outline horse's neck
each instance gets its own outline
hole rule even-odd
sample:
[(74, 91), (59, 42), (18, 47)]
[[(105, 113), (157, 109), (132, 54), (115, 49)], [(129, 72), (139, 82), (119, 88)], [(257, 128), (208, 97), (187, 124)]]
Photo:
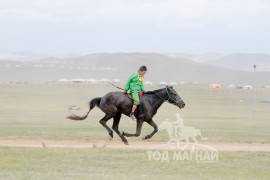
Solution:
[(153, 94), (153, 97), (155, 98), (152, 99), (153, 103), (153, 108), (156, 110), (158, 110), (164, 102), (164, 100), (166, 97), (166, 92), (160, 91), (161, 92), (157, 92), (157, 94)]

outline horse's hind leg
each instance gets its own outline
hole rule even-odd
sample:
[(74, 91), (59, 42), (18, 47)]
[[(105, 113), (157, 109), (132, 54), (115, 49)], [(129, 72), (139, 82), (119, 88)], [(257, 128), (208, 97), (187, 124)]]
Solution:
[(146, 121), (148, 124), (154, 128), (154, 131), (148, 135), (147, 134), (144, 138), (143, 136), (143, 140), (148, 139), (149, 139), (158, 131), (158, 127), (157, 126), (154, 122), (153, 120), (149, 121)]
[(108, 131), (111, 138), (113, 138), (113, 132), (106, 124), (106, 122), (112, 118), (113, 117), (106, 114), (105, 117), (104, 117), (99, 121), (102, 126)]
[(114, 117), (113, 116), (114, 120), (113, 123), (112, 128), (119, 136), (126, 145), (128, 145), (128, 142), (124, 136), (120, 133), (118, 128), (121, 116), (121, 113), (119, 112), (118, 111)]
[(139, 120), (137, 120), (137, 122), (136, 133), (134, 134), (127, 133), (123, 132), (123, 135), (127, 137), (135, 137), (133, 136), (137, 137), (140, 136), (143, 123), (143, 121)]

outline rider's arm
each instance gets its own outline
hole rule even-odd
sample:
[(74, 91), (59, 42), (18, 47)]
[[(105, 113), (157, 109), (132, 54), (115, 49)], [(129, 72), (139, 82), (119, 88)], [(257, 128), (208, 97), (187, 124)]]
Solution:
[(130, 83), (132, 82), (133, 78), (137, 77), (133, 74), (133, 75), (130, 76), (124, 88), (127, 92), (130, 88)]

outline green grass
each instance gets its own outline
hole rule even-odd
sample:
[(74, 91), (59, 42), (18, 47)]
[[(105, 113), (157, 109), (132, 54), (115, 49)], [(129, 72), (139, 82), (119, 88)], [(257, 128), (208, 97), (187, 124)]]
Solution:
[(149, 160), (146, 150), (101, 149), (93, 148), (89, 149), (85, 149), (29, 148), (0, 148), (0, 179), (128, 179), (216, 179), (265, 179), (269, 179), (270, 175), (270, 153), (256, 152), (258, 153), (244, 152), (220, 152), (218, 162), (176, 161), (164, 162)]
[[(168, 162), (149, 161), (146, 150), (132, 150), (99, 148), (79, 149), (44, 148), (8, 148), (0, 147), (0, 179), (105, 179), (141, 179), (244, 179), (270, 179), (270, 152), (219, 152), (219, 162), (172, 161)], [(79, 85), (0, 85), (0, 140), (18, 140), (22, 139), (31, 140), (101, 140), (105, 141), (109, 139), (107, 132), (97, 121), (102, 118), (103, 114), (98, 108), (92, 110), (87, 120), (79, 122), (67, 120), (65, 117), (71, 113), (66, 106), (73, 105), (81, 106), (81, 110), (71, 112), (80, 115), (85, 113), (88, 109), (88, 103), (91, 98), (101, 96), (110, 91), (115, 90), (113, 87), (104, 85), (93, 86)], [(208, 141), (252, 143), (270, 143), (270, 104), (257, 104), (257, 121), (252, 121), (252, 92), (247, 90), (232, 90), (228, 89), (210, 90), (206, 86), (198, 85), (184, 85), (176, 88), (179, 93), (186, 103), (186, 108), (181, 110), (167, 103), (160, 109), (154, 119), (158, 125), (166, 119), (175, 120), (175, 114), (180, 112), (186, 126), (192, 126), (202, 131), (203, 136), (208, 137)], [(128, 132), (134, 132), (137, 125), (126, 116), (121, 118), (120, 130)], [(168, 141), (168, 137), (165, 131), (160, 131), (149, 141)], [(258, 100), (270, 97), (270, 89), (257, 89)], [(142, 135), (148, 134), (153, 129), (148, 125), (144, 123)], [(137, 138), (128, 138), (129, 141), (140, 140)], [(116, 135), (115, 141), (120, 141)], [(149, 89), (156, 89), (156, 86)], [(245, 103), (240, 103), (241, 99)], [(112, 121), (107, 123), (111, 125)]]
[[(107, 140), (108, 136), (107, 131), (97, 122), (103, 117), (103, 113), (97, 107), (91, 112), (87, 120), (79, 122), (71, 121), (65, 118), (72, 113), (66, 109), (68, 105), (77, 105), (81, 107), (81, 110), (71, 112), (80, 115), (87, 113), (89, 100), (94, 97), (102, 96), (110, 91), (115, 91), (115, 88), (107, 85), (99, 85), (95, 86), (87, 85), (0, 85), (0, 139), (4, 140), (25, 139), (77, 140)], [(208, 137), (208, 141), (241, 142), (249, 142), (270, 143), (270, 118), (270, 104), (257, 104), (257, 121), (252, 121), (252, 91), (248, 90), (235, 90), (227, 89), (209, 90), (207, 86), (199, 85), (185, 85), (175, 87), (186, 103), (186, 108), (180, 110), (175, 106), (165, 103), (160, 109), (154, 119), (158, 125), (166, 119), (175, 120), (175, 113), (180, 113), (184, 120), (186, 126), (192, 126), (201, 130), (204, 136)], [(123, 116), (120, 125), (120, 131), (135, 132), (136, 124), (127, 117)], [(270, 89), (257, 89), (258, 100), (270, 97)], [(160, 131), (150, 141), (167, 141), (168, 137), (165, 131)], [(142, 134), (143, 135), (147, 134), (153, 130), (148, 124), (144, 124)], [(151, 87), (147, 89), (156, 89), (159, 87)], [(244, 100), (244, 103), (240, 104), (240, 100)], [(111, 121), (107, 123), (111, 125)], [(129, 140), (134, 140), (134, 137)]]

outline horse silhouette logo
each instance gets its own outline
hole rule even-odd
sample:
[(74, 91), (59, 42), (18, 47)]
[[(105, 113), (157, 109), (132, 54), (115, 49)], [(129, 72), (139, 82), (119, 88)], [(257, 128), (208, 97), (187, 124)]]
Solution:
[[(168, 134), (170, 140), (166, 143), (158, 144), (152, 148), (156, 150), (151, 150), (147, 151), (148, 157), (149, 160), (153, 160), (163, 162), (169, 162), (171, 158), (171, 160), (185, 161), (190, 160), (188, 161), (193, 161), (218, 162), (218, 152), (215, 148), (210, 146), (205, 143), (201, 143), (198, 141), (205, 141), (208, 139), (202, 136), (202, 134), (200, 130), (193, 127), (184, 125), (184, 121), (177, 112), (175, 121), (170, 121), (167, 119), (158, 125), (158, 130), (165, 130)], [(172, 149), (169, 152), (168, 149)]]
[(161, 123), (158, 127), (159, 130), (166, 130), (168, 134), (170, 139), (167, 143), (170, 148), (177, 149), (185, 149), (190, 145), (192, 145), (192, 148), (194, 151), (195, 145), (198, 145), (198, 137), (202, 140), (204, 141), (208, 139), (204, 137), (203, 137), (201, 132), (200, 130), (190, 126), (186, 126), (184, 125), (184, 121), (181, 117), (179, 113), (177, 113), (176, 116), (176, 121), (169, 121), (168, 119)]

